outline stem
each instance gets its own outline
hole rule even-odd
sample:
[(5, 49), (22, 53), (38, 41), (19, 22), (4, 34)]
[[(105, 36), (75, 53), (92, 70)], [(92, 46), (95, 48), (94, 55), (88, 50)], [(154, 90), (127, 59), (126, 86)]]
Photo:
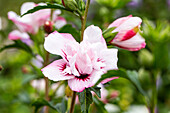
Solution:
[[(48, 102), (49, 100), (49, 95), (48, 97), (49, 89), (49, 82), (47, 77), (45, 77), (45, 98)], [(45, 61), (44, 62), (43, 66), (44, 68), (47, 64), (48, 66), (49, 58), (49, 53), (46, 51)], [(49, 110), (48, 106), (45, 106), (44, 111), (44, 113), (48, 113), (48, 108)]]
[(73, 91), (73, 95), (71, 103), (71, 107), (69, 113), (73, 113), (74, 111), (75, 102), (76, 98), (76, 93), (77, 92)]
[(82, 23), (81, 32), (81, 39), (80, 39), (82, 42), (83, 38), (84, 32), (86, 25), (87, 15), (90, 3), (90, 0), (87, 0), (85, 11), (84, 15), (81, 17), (81, 25)]
[(152, 81), (153, 79), (152, 83), (153, 81), (152, 92), (151, 105), (150, 109), (150, 113), (157, 113), (157, 81), (160, 74), (160, 72), (161, 71), (157, 70), (151, 74), (154, 75), (151, 77), (153, 78)]

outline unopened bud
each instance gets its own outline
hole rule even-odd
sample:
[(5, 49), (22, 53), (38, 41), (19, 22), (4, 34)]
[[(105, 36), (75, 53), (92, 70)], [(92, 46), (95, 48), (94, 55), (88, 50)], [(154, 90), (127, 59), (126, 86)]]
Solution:
[(30, 72), (30, 71), (29, 67), (25, 66), (21, 66), (23, 67), (21, 69), (22, 73), (26, 74)]
[(1, 65), (0, 66), (0, 71), (3, 69)]
[(74, 0), (62, 0), (62, 3), (65, 7), (66, 8), (73, 11), (77, 10), (78, 6), (76, 1)]
[(67, 97), (72, 97), (73, 93), (73, 92), (68, 85), (67, 85), (65, 89), (65, 93)]
[(86, 10), (85, 9), (85, 4), (83, 0), (79, 0), (78, 3), (78, 8), (82, 11)]
[(46, 21), (44, 25), (44, 28), (45, 32), (49, 34), (53, 32), (53, 22), (49, 21)]

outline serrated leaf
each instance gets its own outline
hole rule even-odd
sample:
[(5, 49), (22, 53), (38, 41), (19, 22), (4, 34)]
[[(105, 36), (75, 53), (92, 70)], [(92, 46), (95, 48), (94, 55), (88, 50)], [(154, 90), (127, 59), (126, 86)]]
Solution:
[(53, 109), (56, 110), (57, 110), (53, 105), (44, 99), (41, 98), (37, 99), (34, 103), (33, 101), (32, 106), (35, 106), (35, 113), (37, 113), (39, 108), (43, 107), (44, 106), (48, 106)]
[(28, 10), (27, 12), (22, 15), (23, 16), (27, 14), (33, 13), (42, 9), (58, 9), (70, 11), (70, 10), (67, 9), (62, 5), (55, 3), (53, 4), (49, 4), (45, 5), (37, 6), (32, 9)]
[(74, 27), (73, 28), (71, 24), (68, 24), (64, 26), (60, 29), (59, 30), (60, 33), (68, 33), (72, 34), (73, 38), (74, 37), (76, 41), (80, 42), (80, 34)]
[(101, 98), (101, 93), (100, 89), (102, 88), (99, 87), (91, 87), (88, 89), (94, 92), (95, 92), (98, 97)]
[(121, 77), (127, 79), (133, 84), (134, 84), (134, 85), (142, 95), (146, 96), (146, 92), (143, 90), (138, 77), (138, 73), (135, 71), (127, 71), (123, 69), (118, 69), (120, 70), (111, 70), (106, 73), (107, 74), (102, 75), (101, 79), (99, 79), (97, 83), (96, 82), (95, 86), (99, 84), (101, 81), (107, 79), (105, 78), (117, 77)]
[(87, 89), (86, 89), (82, 92), (78, 93), (80, 103), (81, 107), (81, 112), (84, 113), (88, 113), (89, 108), (91, 103), (93, 102), (92, 97), (92, 96), (91, 92)]

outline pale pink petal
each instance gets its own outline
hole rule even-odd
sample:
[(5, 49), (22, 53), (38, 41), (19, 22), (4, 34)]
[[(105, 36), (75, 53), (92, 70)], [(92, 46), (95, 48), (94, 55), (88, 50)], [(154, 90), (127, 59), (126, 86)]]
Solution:
[(131, 15), (130, 15), (126, 17), (122, 17), (117, 19), (112, 23), (110, 24), (108, 28), (114, 27), (118, 27), (119, 26), (124, 22), (133, 16)]
[(104, 84), (112, 80), (120, 78), (118, 77), (111, 77), (106, 79), (105, 78), (102, 82), (101, 80), (101, 84)]
[(102, 31), (99, 27), (92, 25), (88, 27), (87, 27), (84, 32), (84, 37), (83, 41), (86, 41), (92, 43), (90, 44), (98, 43), (102, 43), (105, 48), (107, 48), (105, 40), (102, 35)]
[(13, 30), (15, 31), (10, 32), (8, 36), (9, 39), (12, 40), (25, 39), (29, 39), (30, 38), (28, 34), (24, 32), (21, 32), (17, 30)]
[(91, 76), (90, 74), (87, 78), (83, 79), (80, 79), (75, 77), (74, 79), (69, 79), (68, 82), (69, 87), (74, 91), (78, 92), (82, 92), (85, 88), (88, 88), (94, 85), (100, 78), (103, 73), (102, 71), (96, 71), (94, 70), (91, 74)]
[(76, 61), (76, 65), (78, 69), (81, 74), (90, 74), (92, 72), (93, 68), (91, 60), (87, 53), (88, 52), (86, 52), (82, 50), (81, 51), (81, 47), (77, 54)]
[(32, 23), (31, 19), (31, 15), (29, 15), (29, 14), (22, 17), (22, 18), (18, 16), (15, 12), (11, 11), (9, 12), (8, 13), (8, 18), (13, 21), (18, 28), (22, 31), (24, 32), (28, 32), (34, 34), (35, 34), (36, 31), (34, 29), (31, 24)]
[(67, 24), (66, 20), (65, 19), (65, 18), (59, 16), (55, 19), (54, 23), (55, 22), (54, 24), (57, 29), (59, 29), (63, 27), (63, 26)]
[(22, 15), (28, 11), (28, 10), (32, 9), (37, 5), (35, 3), (31, 2), (27, 2), (23, 3), (23, 5), (21, 7), (21, 15)]
[(63, 72), (66, 67), (66, 65), (67, 63), (62, 59), (58, 60), (57, 60), (53, 62), (52, 63), (45, 67), (41, 70), (45, 77), (47, 77), (51, 80), (55, 81), (66, 80), (74, 78), (74, 75), (72, 75), (66, 74), (66, 76)]
[(145, 39), (138, 33), (130, 39), (123, 41), (112, 40), (112, 42), (110, 43), (114, 44), (119, 47), (125, 49), (132, 51), (137, 51), (145, 47), (146, 43), (145, 44)]
[(53, 54), (61, 55), (62, 56), (67, 57), (65, 52), (66, 46), (67, 45), (71, 45), (69, 46), (73, 47), (78, 44), (72, 36), (71, 34), (63, 33), (59, 33), (56, 31), (50, 34), (45, 38), (44, 47), (47, 51)]
[(106, 50), (103, 49), (100, 54), (100, 59), (102, 59), (103, 63), (104, 61), (105, 67), (103, 68), (105, 71), (118, 69), (117, 64), (118, 60), (117, 53), (118, 55), (118, 50), (116, 49), (104, 49)]

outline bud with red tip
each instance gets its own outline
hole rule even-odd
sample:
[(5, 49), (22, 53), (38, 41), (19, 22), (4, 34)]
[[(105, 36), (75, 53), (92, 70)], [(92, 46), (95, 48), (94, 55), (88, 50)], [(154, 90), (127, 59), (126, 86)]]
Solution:
[(137, 51), (143, 48), (145, 48), (146, 42), (145, 44), (145, 39), (140, 35), (139, 30), (141, 29), (139, 29), (142, 22), (142, 19), (138, 17), (132, 17), (132, 15), (129, 16), (120, 18), (116, 20), (111, 24), (110, 24), (108, 28), (117, 27), (111, 32), (113, 33), (117, 32), (116, 36), (110, 41), (110, 43), (123, 49), (125, 49), (131, 51)]
[(44, 28), (45, 32), (49, 34), (53, 32), (53, 22), (49, 21), (46, 21), (44, 25)]

